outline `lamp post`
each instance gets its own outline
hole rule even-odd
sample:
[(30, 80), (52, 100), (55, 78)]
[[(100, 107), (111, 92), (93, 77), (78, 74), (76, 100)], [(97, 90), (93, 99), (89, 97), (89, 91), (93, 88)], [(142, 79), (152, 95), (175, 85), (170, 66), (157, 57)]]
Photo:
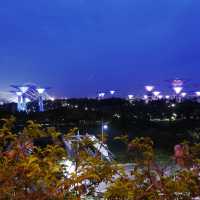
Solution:
[[(104, 143), (104, 131), (108, 129), (108, 125), (107, 124), (103, 122), (103, 121), (102, 119), (101, 128), (101, 139), (102, 145), (101, 143), (102, 147)], [(101, 158), (103, 161), (103, 157), (101, 153)]]

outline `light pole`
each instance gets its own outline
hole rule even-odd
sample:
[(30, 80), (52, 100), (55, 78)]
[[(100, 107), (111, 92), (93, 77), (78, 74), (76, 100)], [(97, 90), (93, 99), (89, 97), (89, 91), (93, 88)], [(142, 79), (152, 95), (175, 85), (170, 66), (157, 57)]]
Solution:
[[(102, 142), (101, 146), (105, 145), (104, 144), (104, 131), (108, 129), (108, 125), (107, 124), (103, 122), (103, 121), (102, 119), (101, 128), (101, 142)], [(101, 158), (103, 161), (103, 157), (101, 153)]]

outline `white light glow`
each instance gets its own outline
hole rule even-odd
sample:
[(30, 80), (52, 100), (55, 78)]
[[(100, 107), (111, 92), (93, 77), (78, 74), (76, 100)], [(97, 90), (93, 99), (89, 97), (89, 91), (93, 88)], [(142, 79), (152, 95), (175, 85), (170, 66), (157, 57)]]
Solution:
[(18, 96), (22, 96), (22, 92), (16, 92), (17, 97)]
[(200, 91), (197, 91), (196, 94), (197, 97), (200, 97)]
[(187, 93), (183, 92), (181, 94), (182, 97), (186, 97), (187, 95)]
[(128, 95), (128, 99), (131, 100), (134, 98), (134, 95), (130, 95), (132, 94)]
[(154, 86), (148, 85), (146, 86), (145, 87), (146, 91), (151, 92), (154, 90)]
[(163, 98), (163, 95), (158, 95), (158, 98), (161, 99)]
[(166, 99), (170, 99), (170, 96), (168, 95), (165, 96)]
[(177, 95), (180, 94), (183, 89), (183, 87), (182, 87), (176, 86), (178, 87), (173, 87), (174, 90)]
[(156, 98), (157, 97), (160, 95), (160, 92), (158, 91), (154, 91), (153, 94)]
[(98, 96), (102, 98), (105, 96), (105, 93), (101, 92), (103, 93), (99, 93)]
[(106, 125), (103, 125), (103, 129), (106, 130), (108, 129), (108, 125), (104, 124)]
[(110, 92), (111, 95), (114, 95), (115, 93), (114, 89), (113, 91), (112, 89)]
[(43, 88), (37, 88), (37, 92), (40, 94), (43, 94), (45, 91), (45, 89)]
[(28, 103), (32, 101), (28, 98), (25, 98), (25, 102)]
[(148, 98), (148, 96), (146, 95), (144, 95), (144, 99), (147, 100)]
[(23, 94), (27, 92), (29, 88), (27, 86), (23, 86), (19, 88)]

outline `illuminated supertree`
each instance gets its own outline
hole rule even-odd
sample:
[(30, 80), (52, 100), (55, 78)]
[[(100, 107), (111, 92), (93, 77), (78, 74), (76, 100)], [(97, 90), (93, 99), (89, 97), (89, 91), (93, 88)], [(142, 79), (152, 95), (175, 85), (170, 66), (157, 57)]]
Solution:
[(162, 92), (158, 91), (154, 91), (153, 93), (154, 97), (153, 98), (154, 100), (158, 100), (159, 98), (160, 93)]
[(43, 96), (44, 92), (45, 92), (45, 88), (38, 88), (36, 89), (39, 95), (38, 96), (38, 100), (39, 110), (40, 112), (44, 112)]
[(174, 91), (176, 96), (179, 96), (183, 89), (183, 86), (184, 82), (183, 81), (179, 79), (176, 79), (172, 81), (172, 87)]
[(38, 85), (32, 84), (24, 84), (26, 85), (19, 86), (15, 85), (11, 85), (11, 87), (15, 89), (14, 93), (17, 95), (18, 101), (17, 100), (18, 106), (17, 105), (18, 111), (26, 111), (27, 113), (27, 104), (30, 102), (38, 100), (38, 105), (40, 113), (41, 112), (45, 111), (44, 110), (43, 100), (46, 99), (50, 99), (50, 98), (45, 91), (49, 88), (43, 88), (36, 86)]
[(148, 102), (150, 100), (152, 100), (153, 96), (153, 91), (155, 87), (152, 85), (147, 85), (146, 84), (145, 89), (147, 93), (145, 96), (146, 98), (144, 99)]
[(106, 93), (105, 92), (101, 92), (99, 93), (98, 94), (98, 98), (99, 100), (104, 99)]

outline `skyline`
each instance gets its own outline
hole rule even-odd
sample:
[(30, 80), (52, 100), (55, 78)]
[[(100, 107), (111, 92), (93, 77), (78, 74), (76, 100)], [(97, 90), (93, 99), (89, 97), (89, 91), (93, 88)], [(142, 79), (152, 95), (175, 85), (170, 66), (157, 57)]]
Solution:
[(125, 93), (140, 93), (144, 91), (143, 86), (147, 84), (152, 84), (158, 87), (159, 90), (169, 89), (165, 80), (177, 78), (191, 79), (191, 84), (196, 84), (200, 83), (199, 75), (200, 71), (200, 58), (199, 54), (200, 44), (200, 28), (198, 24), (200, 17), (199, 9), (200, 1), (179, 0), (175, 1), (169, 0), (162, 2), (158, 1), (136, 0), (97, 1), (87, 0), (74, 0), (40, 1), (28, 2), (23, 0), (17, 1), (11, 0), (9, 1), (1, 2), (0, 13), (0, 24), (1, 28), (0, 37), (0, 69), (2, 75), (0, 81), (0, 90), (8, 91), (11, 84), (21, 84), (29, 82), (37, 83), (42, 86), (48, 86), (52, 87), (51, 94), (58, 96), (92, 96), (97, 90), (102, 91), (114, 89), (122, 91)]

